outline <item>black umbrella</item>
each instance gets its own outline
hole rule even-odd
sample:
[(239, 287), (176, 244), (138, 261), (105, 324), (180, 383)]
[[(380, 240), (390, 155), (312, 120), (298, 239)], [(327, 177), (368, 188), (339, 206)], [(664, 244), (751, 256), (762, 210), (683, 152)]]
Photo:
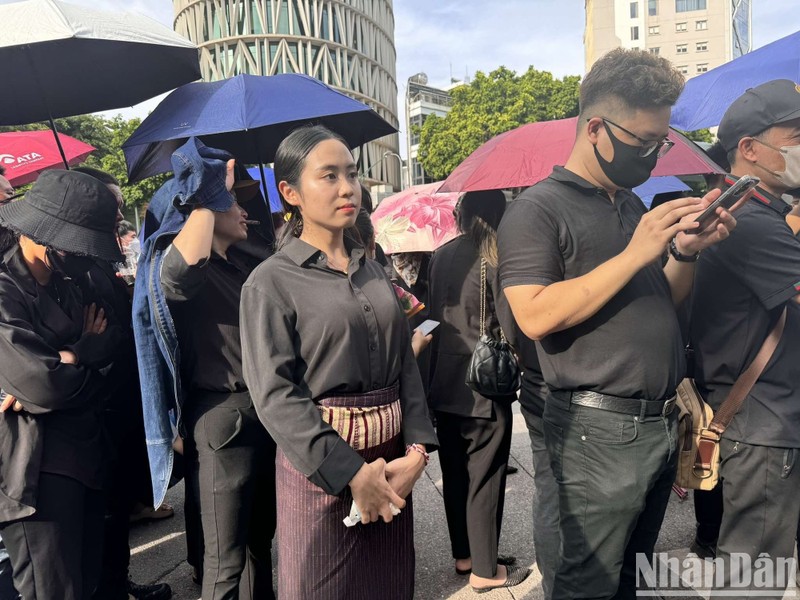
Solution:
[(54, 0), (27, 0), (0, 6), (0, 62), (5, 80), (12, 83), (14, 88), (0, 95), (0, 125), (15, 125), (48, 120), (55, 133), (53, 119), (133, 105), (200, 77), (198, 54), (194, 44), (149, 18), (129, 13), (98, 11)]

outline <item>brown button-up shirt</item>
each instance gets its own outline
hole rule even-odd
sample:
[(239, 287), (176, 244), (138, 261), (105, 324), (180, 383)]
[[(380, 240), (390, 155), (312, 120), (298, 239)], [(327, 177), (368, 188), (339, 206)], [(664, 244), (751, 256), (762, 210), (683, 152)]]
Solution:
[(242, 290), (241, 317), (242, 346), (245, 378), (260, 419), (294, 466), (330, 495), (340, 493), (363, 464), (363, 459), (320, 416), (313, 399), (334, 393), (362, 393), (387, 387), (399, 380), (405, 442), (436, 446), (436, 437), (428, 415), (420, 377), (410, 344), (410, 329), (387, 276), (378, 262), (365, 259), (363, 248), (353, 247), (347, 274), (329, 268), (325, 253), (298, 239), (291, 239), (281, 250), (254, 270)]

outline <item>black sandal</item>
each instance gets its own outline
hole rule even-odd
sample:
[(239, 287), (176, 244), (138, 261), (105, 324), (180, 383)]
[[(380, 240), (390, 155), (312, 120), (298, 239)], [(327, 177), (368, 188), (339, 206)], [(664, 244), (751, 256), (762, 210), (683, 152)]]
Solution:
[(481, 587), (479, 588), (472, 586), (473, 592), (480, 594), (489, 592), (496, 589), (513, 587), (521, 584), (531, 573), (530, 568), (510, 566), (507, 569), (507, 575), (506, 579), (503, 583), (486, 587)]

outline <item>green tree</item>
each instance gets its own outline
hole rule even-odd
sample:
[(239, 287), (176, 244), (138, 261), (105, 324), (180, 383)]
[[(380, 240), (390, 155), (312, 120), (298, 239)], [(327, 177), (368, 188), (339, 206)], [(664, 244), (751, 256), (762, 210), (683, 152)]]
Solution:
[(550, 72), (536, 70), (531, 66), (522, 76), (503, 66), (487, 75), (478, 71), (471, 83), (454, 89), (451, 94), (453, 101), (452, 109), (445, 117), (429, 116), (419, 129), (420, 143), (418, 155), (427, 175), (435, 179), (443, 179), (474, 150), (494, 136), (527, 123), (564, 118), (578, 115), (579, 76), (568, 76), (558, 80)]
[(127, 206), (142, 213), (147, 204), (155, 193), (168, 178), (167, 174), (152, 177), (134, 184), (128, 184), (127, 169), (122, 149), (122, 145), (140, 124), (142, 119), (125, 120), (118, 115), (112, 119), (106, 121), (110, 134), (110, 146), (112, 150), (101, 157), (99, 168), (113, 175), (120, 181)]
[(714, 137), (708, 128), (692, 131), (684, 131), (678, 130), (689, 139), (698, 142), (706, 142), (710, 144), (714, 142)]
[[(167, 179), (167, 175), (157, 176), (135, 184), (128, 185), (126, 164), (121, 146), (125, 141), (141, 123), (141, 119), (124, 120), (121, 115), (109, 119), (96, 115), (82, 115), (54, 120), (58, 132), (73, 137), (91, 145), (96, 149), (83, 164), (106, 171), (115, 177), (120, 181), (129, 212), (142, 211), (154, 193)], [(45, 122), (28, 124), (20, 126), (0, 127), (0, 132), (49, 130), (49, 124)]]

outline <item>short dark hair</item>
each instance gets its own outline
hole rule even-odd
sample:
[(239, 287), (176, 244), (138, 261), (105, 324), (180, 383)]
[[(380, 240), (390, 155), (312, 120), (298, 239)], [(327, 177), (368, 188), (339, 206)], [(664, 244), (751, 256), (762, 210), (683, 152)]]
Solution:
[(721, 142), (718, 140), (705, 150), (706, 155), (718, 165), (728, 172), (731, 170), (731, 162)]
[(1, 165), (0, 166), (0, 176), (4, 176), (6, 172), (6, 170), (5, 166)]
[(120, 238), (131, 232), (136, 233), (136, 229), (134, 225), (130, 222), (126, 220), (121, 220), (117, 225), (117, 232)]
[(628, 112), (633, 110), (655, 108), (674, 105), (682, 92), (685, 82), (683, 75), (673, 67), (667, 59), (643, 50), (617, 48), (607, 53), (596, 61), (581, 83), (580, 88), (580, 112), (581, 120), (595, 116), (590, 113), (602, 105), (612, 105), (611, 109)]
[[(722, 162), (714, 160), (728, 172), (734, 167), (737, 161), (738, 151), (738, 142), (731, 150), (726, 153), (727, 164), (723, 164)], [(748, 137), (761, 141), (763, 141), (766, 133), (772, 128), (767, 128), (767, 129)], [(717, 141), (714, 146), (719, 145), (722, 150), (721, 142)]]
[(92, 177), (106, 185), (113, 185), (120, 186), (119, 181), (111, 174), (96, 168), (90, 167), (82, 166), (71, 169), (76, 172), (83, 173)]

